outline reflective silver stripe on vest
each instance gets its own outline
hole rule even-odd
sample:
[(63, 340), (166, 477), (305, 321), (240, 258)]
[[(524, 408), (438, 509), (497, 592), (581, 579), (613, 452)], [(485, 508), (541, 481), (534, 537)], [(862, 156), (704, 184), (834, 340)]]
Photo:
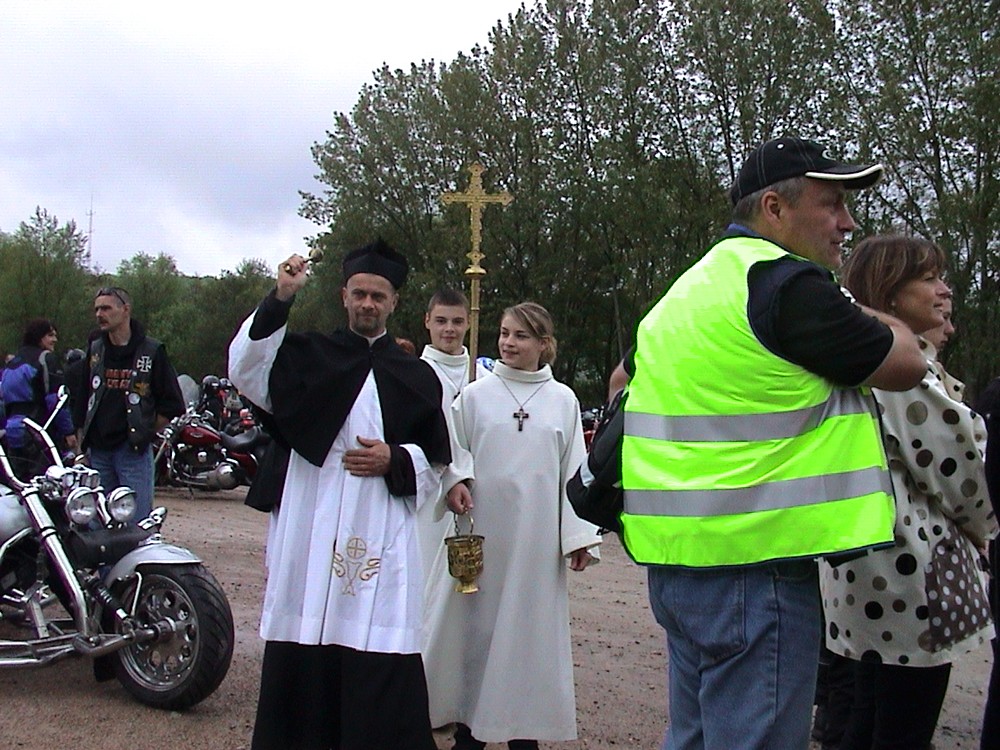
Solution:
[(838, 389), (824, 402), (813, 407), (790, 411), (764, 414), (673, 416), (625, 411), (625, 434), (630, 436), (676, 442), (754, 442), (792, 438), (816, 429), (826, 418), (873, 412), (873, 400), (854, 389)]
[(744, 488), (684, 490), (625, 490), (624, 511), (630, 515), (676, 517), (711, 517), (790, 508), (858, 497), (882, 491), (892, 497), (892, 487), (889, 472), (876, 466), (858, 471), (786, 480)]

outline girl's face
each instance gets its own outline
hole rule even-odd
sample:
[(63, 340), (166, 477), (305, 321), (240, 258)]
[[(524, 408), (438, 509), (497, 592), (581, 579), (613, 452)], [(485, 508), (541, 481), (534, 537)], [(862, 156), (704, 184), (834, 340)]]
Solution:
[(909, 326), (914, 333), (920, 334), (939, 326), (943, 326), (945, 322), (944, 313), (946, 302), (950, 296), (950, 291), (937, 270), (931, 270), (904, 283), (890, 301), (890, 312)]
[(501, 359), (505, 365), (514, 369), (530, 371), (538, 371), (540, 364), (540, 359), (544, 346), (543, 340), (534, 336), (529, 330), (525, 328), (513, 317), (508, 315), (502, 319), (498, 341), (498, 348)]

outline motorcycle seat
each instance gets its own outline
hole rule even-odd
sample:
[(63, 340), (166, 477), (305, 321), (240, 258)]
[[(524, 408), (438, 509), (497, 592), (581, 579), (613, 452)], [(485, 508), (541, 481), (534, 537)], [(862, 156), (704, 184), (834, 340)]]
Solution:
[(234, 436), (229, 435), (225, 433), (220, 433), (220, 439), (223, 446), (227, 451), (239, 453), (250, 453), (256, 446), (264, 444), (270, 440), (270, 436), (257, 425), (247, 430)]

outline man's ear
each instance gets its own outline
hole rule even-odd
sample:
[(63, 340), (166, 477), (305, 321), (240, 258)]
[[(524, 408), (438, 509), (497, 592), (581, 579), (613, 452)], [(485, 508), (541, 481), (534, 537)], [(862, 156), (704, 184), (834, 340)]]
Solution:
[(760, 200), (760, 214), (762, 219), (771, 226), (781, 221), (781, 214), (784, 208), (784, 203), (780, 195), (774, 191), (766, 191)]

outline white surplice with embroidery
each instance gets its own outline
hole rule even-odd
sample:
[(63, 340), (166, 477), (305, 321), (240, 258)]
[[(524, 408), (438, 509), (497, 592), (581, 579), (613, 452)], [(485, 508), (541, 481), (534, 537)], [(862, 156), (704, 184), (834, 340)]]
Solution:
[[(419, 505), (436, 500), (440, 490), (439, 469), (431, 466), (418, 445), (403, 445), (411, 457), (416, 475), (417, 495), (403, 498), (390, 495), (383, 477), (354, 477), (343, 468), (343, 452), (358, 447), (356, 436), (384, 439), (382, 416), (374, 375), (370, 372), (322, 467), (316, 467), (292, 450), (280, 506), (271, 514), (266, 555), (267, 579), (260, 630), (263, 639), (313, 645), (340, 644), (357, 650), (390, 653), (419, 653), (423, 610), (423, 580), (415, 518)], [(254, 316), (249, 317), (230, 346), (230, 380), (253, 402), (269, 410), (268, 375), (287, 328), (283, 327), (266, 339), (254, 341), (247, 336)]]
[[(575, 516), (565, 493), (565, 482), (585, 457), (578, 401), (570, 388), (554, 380), (548, 365), (536, 372), (517, 371), (498, 362), (492, 375), (468, 385), (455, 402), (453, 417), (456, 439), (461, 449), (453, 458), (452, 468), (473, 479), (475, 533), (484, 535), (484, 567), (477, 594), (457, 594), (442, 557), (437, 558), (428, 583), (428, 629), (424, 655), (433, 727), (456, 721), (468, 724), (477, 740), (497, 742), (518, 738), (558, 741), (576, 738), (574, 685), (569, 622), (566, 555), (588, 546), (596, 554), (597, 528)], [(514, 415), (520, 403), (529, 415), (520, 432)]]

